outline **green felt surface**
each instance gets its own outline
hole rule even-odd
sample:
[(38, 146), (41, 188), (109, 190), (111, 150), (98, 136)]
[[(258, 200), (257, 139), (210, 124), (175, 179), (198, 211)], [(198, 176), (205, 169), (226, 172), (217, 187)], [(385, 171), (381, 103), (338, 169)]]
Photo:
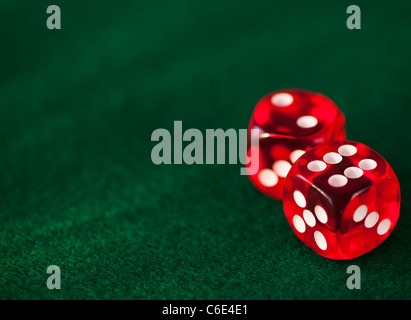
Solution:
[[(362, 29), (350, 31), (346, 27), (348, 1), (170, 1), (54, 1), (62, 9), (62, 29), (51, 31), (46, 28), (46, 9), (50, 1), (1, 1), (0, 9), (0, 293), (2, 299), (410, 299), (410, 226), (411, 82), (410, 2), (355, 1), (362, 9)], [(397, 173), (402, 189), (401, 215), (397, 225), (387, 241), (371, 252), (351, 261), (336, 261), (323, 258), (302, 244), (291, 231), (284, 217), (281, 203), (259, 193), (245, 176), (240, 175), (240, 165), (154, 165), (151, 160), (151, 133), (158, 128), (173, 129), (173, 120), (182, 120), (184, 129), (229, 128), (246, 128), (255, 103), (266, 93), (285, 87), (303, 88), (323, 93), (335, 101), (346, 115), (348, 139), (364, 143), (383, 155)], [(361, 290), (347, 290), (347, 267), (353, 263), (361, 267)], [(61, 290), (49, 290), (46, 286), (48, 265), (58, 265), (61, 269)]]

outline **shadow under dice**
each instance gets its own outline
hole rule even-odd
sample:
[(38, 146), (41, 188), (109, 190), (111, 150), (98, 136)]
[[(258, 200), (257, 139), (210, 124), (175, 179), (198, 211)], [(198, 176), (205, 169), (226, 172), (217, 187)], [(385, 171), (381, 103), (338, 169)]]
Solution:
[(283, 203), (285, 215), (292, 229), (299, 239), (316, 252), (328, 258), (342, 260), (355, 258), (373, 249), (383, 242), (392, 231), (399, 217), (400, 205), (400, 188), (396, 175), (385, 159), (373, 150), (363, 144), (351, 141), (329, 141), (314, 148), (307, 152), (298, 159), (287, 175), (284, 185), (284, 198)]
[[(271, 93), (263, 97), (257, 104), (251, 118), (249, 129), (259, 129), (259, 145), (258, 149), (259, 159), (259, 168), (256, 174), (249, 174), (250, 181), (263, 193), (273, 198), (281, 200), (283, 196), (283, 188), (284, 180), (295, 161), (308, 150), (321, 143), (332, 140), (342, 140), (346, 139), (344, 116), (337, 106), (328, 98), (321, 94), (299, 89), (288, 89)], [(248, 148), (248, 156), (252, 154)], [(252, 162), (247, 166), (252, 168)], [(253, 148), (249, 141), (249, 148)]]

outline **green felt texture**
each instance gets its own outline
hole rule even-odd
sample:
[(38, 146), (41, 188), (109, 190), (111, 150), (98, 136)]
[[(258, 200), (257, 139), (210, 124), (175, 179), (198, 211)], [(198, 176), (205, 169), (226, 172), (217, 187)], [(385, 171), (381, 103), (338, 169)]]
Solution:
[[(346, 25), (348, 1), (187, 1), (41, 1), (2, 1), (0, 5), (0, 138), (0, 299), (411, 299), (410, 255), (411, 109), (411, 43), (409, 39), (411, 2), (394, 3), (356, 0), (362, 11), (362, 30), (348, 30)], [(350, 261), (329, 260), (315, 253), (298, 240), (285, 220), (281, 202), (268, 198), (255, 189), (247, 177), (240, 175), (240, 165), (154, 165), (151, 160), (151, 133), (159, 127), (173, 131), (173, 120), (183, 120), (183, 129), (246, 129), (256, 101), (268, 92), (287, 87), (303, 88), (325, 94), (338, 104), (346, 115), (348, 138), (366, 144), (381, 154), (391, 165), (399, 178), (402, 194), (401, 214), (395, 230), (382, 245), (365, 255)], [(61, 5), (62, 30), (46, 29), (46, 7), (51, 4)], [(46, 286), (48, 265), (58, 265), (61, 269), (61, 290), (49, 290)], [(361, 268), (361, 290), (348, 290), (346, 268), (353, 264)]]

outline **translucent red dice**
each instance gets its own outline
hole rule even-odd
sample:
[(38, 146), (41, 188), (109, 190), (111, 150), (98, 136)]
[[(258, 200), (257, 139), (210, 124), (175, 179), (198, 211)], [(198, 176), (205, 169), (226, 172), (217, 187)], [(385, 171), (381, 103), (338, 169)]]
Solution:
[(381, 244), (392, 231), (398, 220), (400, 209), (400, 188), (398, 180), (393, 170), (384, 158), (372, 149), (360, 143), (349, 141), (330, 141), (317, 146), (301, 156), (288, 173), (284, 185), (284, 194), (283, 205), (286, 218), (293, 231), (302, 242), (319, 254), (328, 258), (341, 260), (352, 259), (364, 254)]
[[(282, 200), (283, 194), (283, 186), (284, 180), (293, 163), (306, 151), (320, 143), (332, 140), (344, 140), (346, 136), (344, 115), (333, 101), (321, 94), (299, 89), (288, 89), (267, 94), (257, 103), (249, 124), (249, 138), (251, 129), (259, 129), (259, 147), (251, 153), (252, 147), (249, 140), (248, 157), (252, 156), (254, 151), (258, 151), (258, 171), (253, 174), (249, 173), (249, 177), (253, 184), (263, 193), (271, 197)], [(248, 165), (249, 168), (253, 167), (252, 161), (257, 161), (255, 156)]]

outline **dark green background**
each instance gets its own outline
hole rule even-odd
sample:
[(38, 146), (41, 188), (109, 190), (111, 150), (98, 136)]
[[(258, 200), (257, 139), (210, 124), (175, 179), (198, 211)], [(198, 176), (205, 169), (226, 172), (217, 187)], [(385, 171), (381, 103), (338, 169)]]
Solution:
[[(362, 30), (348, 30), (346, 9), (353, 1), (188, 1), (7, 1), (0, 3), (0, 273), (0, 299), (407, 299), (411, 298), (410, 256), (411, 102), (411, 2), (355, 1), (362, 11)], [(351, 261), (334, 261), (321, 257), (302, 244), (293, 234), (284, 217), (281, 203), (260, 194), (245, 176), (240, 175), (240, 165), (154, 165), (151, 161), (151, 133), (158, 128), (173, 129), (173, 120), (182, 120), (184, 129), (229, 128), (246, 128), (256, 102), (266, 93), (285, 87), (299, 87), (323, 93), (335, 101), (346, 115), (348, 138), (366, 144), (384, 156), (397, 173), (402, 189), (401, 215), (396, 228), (386, 242), (368, 254)], [(62, 30), (48, 30), (46, 8), (52, 4), (60, 5), (62, 12)], [(347, 267), (353, 263), (361, 268), (362, 290), (347, 290)], [(51, 264), (61, 267), (62, 290), (48, 290), (46, 269)]]

